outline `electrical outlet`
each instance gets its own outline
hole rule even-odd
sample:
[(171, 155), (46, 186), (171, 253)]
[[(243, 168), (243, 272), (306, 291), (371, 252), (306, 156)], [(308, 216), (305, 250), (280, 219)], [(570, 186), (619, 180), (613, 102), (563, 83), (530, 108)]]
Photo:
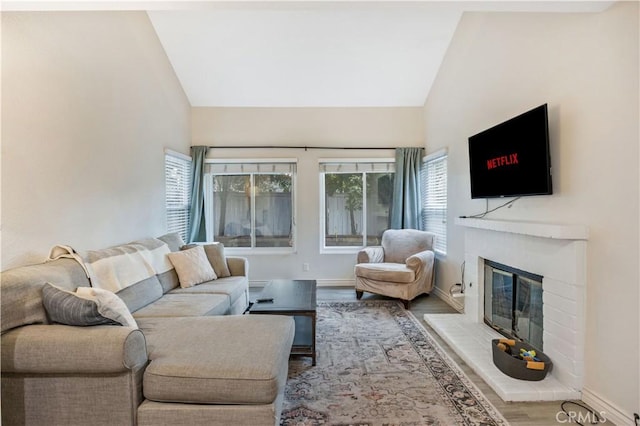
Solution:
[(310, 269), (310, 264), (305, 262), (304, 264), (303, 262), (303, 270), (304, 272), (308, 272)]

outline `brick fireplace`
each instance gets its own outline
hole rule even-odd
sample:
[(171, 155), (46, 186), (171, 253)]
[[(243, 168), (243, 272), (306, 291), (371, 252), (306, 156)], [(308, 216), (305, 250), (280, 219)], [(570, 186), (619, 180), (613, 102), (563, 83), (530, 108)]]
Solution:
[[(583, 384), (585, 320), (584, 316), (586, 276), (586, 241), (589, 233), (585, 226), (463, 218), (455, 221), (465, 232), (465, 290), (463, 314), (425, 314), (425, 320), (496, 392), (504, 401), (523, 401), (580, 399)], [(554, 363), (553, 371), (543, 380), (538, 382), (523, 381), (507, 377), (493, 365), (490, 344), (491, 338), (503, 337), (484, 323), (484, 263), (486, 259), (542, 276), (543, 300), (543, 331), (544, 351)]]

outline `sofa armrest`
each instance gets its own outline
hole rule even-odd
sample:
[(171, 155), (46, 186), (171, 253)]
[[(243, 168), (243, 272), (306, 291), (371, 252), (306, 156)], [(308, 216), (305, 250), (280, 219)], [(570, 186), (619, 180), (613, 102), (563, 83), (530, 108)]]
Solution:
[(373, 246), (371, 247), (366, 247), (359, 251), (357, 257), (357, 263), (384, 263), (384, 249), (380, 246)]
[(416, 276), (424, 269), (428, 270), (433, 268), (434, 261), (435, 257), (435, 253), (430, 250), (426, 250), (415, 254), (407, 258), (405, 264), (407, 268), (411, 269), (416, 272)]
[(226, 258), (228, 267), (230, 272), (232, 276), (243, 276), (248, 277), (249, 270), (249, 266), (248, 259), (243, 257), (239, 257), (227, 256)]
[(54, 374), (114, 373), (137, 369), (146, 364), (148, 359), (144, 334), (139, 329), (117, 326), (101, 326), (79, 327), (54, 324), (50, 325), (32, 325), (20, 327), (4, 334), (1, 339), (1, 360), (3, 372), (19, 373)]

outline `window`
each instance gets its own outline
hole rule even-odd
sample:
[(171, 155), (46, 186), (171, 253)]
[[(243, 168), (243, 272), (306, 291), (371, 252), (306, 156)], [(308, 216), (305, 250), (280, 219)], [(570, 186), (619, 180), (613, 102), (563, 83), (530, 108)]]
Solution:
[(424, 158), (422, 170), (422, 221), (424, 230), (432, 232), (436, 234), (436, 243), (434, 248), (438, 252), (445, 254), (447, 244), (447, 151), (439, 151)]
[(395, 169), (393, 160), (381, 160), (337, 161), (323, 160), (320, 164), (321, 196), (321, 224), (323, 239), (323, 248), (352, 247), (361, 247), (367, 245), (380, 245), (382, 232), (389, 228), (389, 211), (391, 202)]
[(189, 213), (191, 198), (191, 157), (175, 152), (169, 150), (165, 150), (165, 176), (166, 198), (165, 202), (167, 226), (167, 232), (179, 232), (184, 241), (188, 241), (189, 217)]
[(205, 194), (208, 208), (206, 212), (208, 239), (223, 243), (226, 247), (253, 248), (292, 248), (294, 243), (294, 194), (296, 165), (295, 160), (284, 160), (280, 162), (231, 162), (226, 159), (224, 163), (209, 162), (206, 167), (206, 183)]

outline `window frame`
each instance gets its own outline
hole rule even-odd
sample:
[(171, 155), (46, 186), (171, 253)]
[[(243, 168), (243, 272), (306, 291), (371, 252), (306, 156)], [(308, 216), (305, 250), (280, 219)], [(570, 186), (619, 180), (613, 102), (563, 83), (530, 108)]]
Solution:
[[(421, 172), (422, 189), (421, 192), (421, 222), (423, 230), (436, 233), (436, 243), (434, 247), (435, 253), (441, 256), (446, 256), (447, 252), (448, 220), (448, 149), (444, 148), (423, 157), (423, 162)], [(427, 193), (430, 187), (428, 180), (429, 166), (435, 166), (440, 162), (444, 162), (443, 185), (435, 189), (441, 192), (437, 196), (444, 196), (444, 210), (440, 207), (431, 207), (427, 204), (430, 198)], [(443, 219), (443, 225), (437, 229), (428, 227), (428, 211), (437, 209), (442, 212), (440, 215)]]
[[(358, 163), (366, 164), (377, 163), (382, 163), (391, 165), (392, 169), (388, 172), (395, 174), (395, 158), (379, 158), (322, 158), (318, 159), (319, 196), (319, 246), (320, 254), (351, 254), (356, 253), (366, 246), (367, 234), (367, 210), (366, 175), (370, 173), (382, 173), (378, 170), (366, 171), (355, 171), (349, 170), (337, 172), (328, 172), (322, 170), (323, 165), (349, 164)], [(326, 203), (325, 182), (324, 175), (327, 173), (342, 173), (346, 174), (361, 173), (363, 186), (362, 197), (362, 226), (363, 230), (362, 235), (362, 241), (364, 245), (352, 246), (327, 246), (325, 238), (326, 236)]]
[[(190, 227), (190, 215), (192, 183), (192, 159), (190, 156), (165, 148), (164, 153), (165, 183), (165, 218), (166, 222), (165, 227), (167, 233), (179, 232), (184, 241), (187, 241)], [(172, 162), (183, 171), (187, 178), (185, 184), (172, 195), (168, 180), (169, 176), (168, 169), (172, 166)], [(169, 212), (180, 212), (181, 210), (185, 212), (187, 217), (183, 219), (183, 225), (178, 227), (173, 227), (171, 217), (175, 216)], [(186, 197), (188, 203), (182, 204), (180, 208), (170, 203), (170, 199), (182, 198)]]
[[(225, 251), (237, 255), (270, 254), (289, 254), (297, 252), (297, 228), (296, 224), (297, 210), (296, 200), (297, 182), (297, 158), (263, 158), (259, 159), (247, 158), (235, 159), (205, 159), (204, 193), (205, 207), (206, 233), (207, 241), (215, 242), (214, 227), (209, 225), (214, 223), (214, 197), (209, 194), (213, 194), (213, 176), (232, 176), (249, 175), (252, 190), (250, 203), (251, 213), (251, 247), (225, 247)], [(267, 172), (235, 171), (219, 173), (213, 173), (209, 171), (209, 165), (230, 165), (234, 167), (245, 165), (250, 166), (257, 164), (288, 164), (294, 166), (291, 175), (291, 247), (256, 247), (255, 225), (256, 221), (254, 175), (275, 174)]]

